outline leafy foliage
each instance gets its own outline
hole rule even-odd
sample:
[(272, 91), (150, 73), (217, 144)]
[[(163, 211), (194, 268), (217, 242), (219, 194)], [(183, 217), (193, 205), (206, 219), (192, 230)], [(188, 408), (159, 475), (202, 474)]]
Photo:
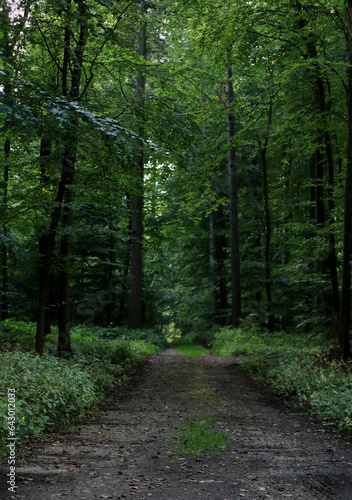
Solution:
[(252, 332), (249, 324), (238, 330), (224, 328), (216, 336), (212, 353), (223, 356), (239, 356), (240, 365), (243, 370), (248, 371), (263, 382), (270, 384), (279, 394), (296, 396), (303, 408), (309, 408), (311, 412), (320, 418), (325, 425), (333, 425), (342, 431), (352, 432), (352, 364), (339, 361), (334, 359), (331, 341), (326, 340), (326, 336), (319, 334), (311, 335), (282, 332), (270, 335), (260, 331)]
[[(1, 438), (5, 439), (6, 433), (6, 423), (7, 405), (6, 396), (8, 387), (14, 388), (16, 392), (16, 436), (22, 441), (43, 431), (48, 424), (65, 425), (76, 418), (80, 418), (93, 403), (97, 402), (98, 391), (88, 371), (84, 370), (83, 364), (79, 362), (72, 363), (54, 358), (39, 358), (32, 354), (17, 351), (0, 355), (2, 359), (1, 387), (2, 403), (1, 413), (4, 424)], [(106, 383), (112, 382), (111, 377)]]
[(103, 328), (78, 328), (74, 330), (75, 344), (74, 353), (68, 357), (56, 357), (56, 339), (52, 334), (47, 337), (48, 353), (41, 358), (31, 353), (18, 350), (28, 346), (29, 338), (33, 341), (35, 334), (34, 325), (8, 320), (2, 331), (2, 350), (6, 346), (15, 350), (0, 353), (0, 393), (1, 397), (0, 410), (2, 425), (0, 432), (1, 443), (4, 447), (7, 435), (7, 389), (10, 387), (16, 390), (16, 437), (23, 442), (43, 432), (48, 426), (65, 427), (89, 412), (91, 407), (99, 403), (114, 384), (122, 384), (133, 366), (146, 356), (160, 349), (160, 345), (156, 345), (148, 339), (148, 332), (140, 332), (144, 339), (126, 339), (121, 336), (112, 341), (104, 339), (105, 332)]

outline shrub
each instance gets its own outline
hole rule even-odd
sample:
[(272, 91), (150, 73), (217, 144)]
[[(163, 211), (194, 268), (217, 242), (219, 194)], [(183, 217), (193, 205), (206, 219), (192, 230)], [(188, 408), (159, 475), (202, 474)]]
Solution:
[(7, 388), (13, 388), (16, 392), (16, 436), (20, 441), (42, 432), (47, 425), (52, 424), (63, 426), (68, 422), (81, 417), (86, 412), (87, 408), (97, 401), (97, 396), (93, 381), (90, 376), (79, 363), (73, 364), (61, 359), (39, 357), (32, 354), (16, 351), (2, 355), (2, 362), (0, 370), (0, 389), (2, 400), (2, 404), (0, 408), (2, 420), (6, 423), (0, 430), (2, 439), (6, 438), (7, 424)]
[(268, 334), (257, 330), (253, 332), (245, 325), (238, 329), (225, 328), (217, 333), (213, 348), (213, 354), (225, 356), (233, 356), (242, 355), (246, 357), (241, 361), (241, 368), (250, 372), (257, 378), (270, 384), (278, 394), (297, 396), (300, 403), (306, 406), (327, 425), (333, 424), (340, 430), (352, 432), (352, 364), (331, 360), (330, 353), (332, 349), (331, 343), (322, 335), (317, 334), (289, 333), (280, 332)]
[[(45, 355), (41, 357), (17, 349), (35, 341), (35, 325), (12, 321), (1, 323), (3, 333), (2, 342), (16, 350), (0, 354), (0, 400), (0, 452), (5, 452), (5, 445), (8, 431), (7, 418), (7, 388), (14, 388), (16, 392), (16, 436), (20, 442), (39, 434), (49, 425), (66, 426), (85, 415), (91, 406), (101, 400), (112, 385), (124, 381), (131, 366), (150, 354), (157, 351), (159, 347), (144, 340), (120, 337), (108, 340), (103, 338), (104, 328), (98, 327), (77, 326), (72, 331), (72, 353), (64, 357), (57, 357), (57, 334), (54, 333), (46, 337)], [(151, 334), (145, 333), (145, 337), (149, 339)]]

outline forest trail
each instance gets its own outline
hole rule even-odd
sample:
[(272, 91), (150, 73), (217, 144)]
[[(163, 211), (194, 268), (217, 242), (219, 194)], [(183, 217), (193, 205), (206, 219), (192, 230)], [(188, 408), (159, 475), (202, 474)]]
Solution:
[[(18, 462), (16, 471), (18, 488), (16, 494), (7, 496), (4, 489), (5, 467), (1, 474), (1, 498), (44, 500), (63, 498), (86, 500), (134, 498), (140, 500), (190, 500), (285, 499), (317, 499), (346, 500), (352, 497), (352, 452), (349, 443), (321, 430), (322, 426), (305, 416), (293, 415), (269, 390), (257, 385), (237, 369), (235, 358), (219, 358), (208, 354), (201, 357), (189, 357), (169, 349), (147, 358), (129, 386), (118, 392), (113, 402), (107, 402), (96, 416), (88, 419), (71, 432), (53, 436), (42, 442), (33, 445), (30, 458)], [(214, 454), (183, 455), (172, 452), (177, 432), (191, 419), (197, 419), (204, 413), (216, 416), (217, 430), (224, 430), (230, 437), (225, 451)]]

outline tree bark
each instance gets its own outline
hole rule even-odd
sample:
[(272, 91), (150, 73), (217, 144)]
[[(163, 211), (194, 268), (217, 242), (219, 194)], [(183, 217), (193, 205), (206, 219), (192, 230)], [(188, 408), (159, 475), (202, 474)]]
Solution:
[[(227, 130), (228, 152), (229, 197), (230, 205), (230, 229), (231, 263), (231, 272), (232, 296), (231, 300), (232, 310), (232, 323), (233, 327), (238, 327), (241, 319), (241, 287), (240, 264), (239, 231), (238, 206), (238, 171), (235, 148), (233, 142), (235, 134), (235, 122), (233, 110), (234, 98), (232, 78), (232, 69), (229, 65), (226, 71), (226, 93), (227, 115)], [(230, 62), (230, 51), (228, 51), (228, 59)]]
[[(59, 325), (58, 351), (70, 351), (70, 321), (69, 298), (70, 279), (69, 270), (69, 261), (71, 250), (71, 229), (73, 218), (72, 206), (73, 196), (74, 173), (77, 150), (77, 120), (73, 118), (66, 137), (59, 186), (52, 213), (49, 233), (42, 239), (40, 251), (40, 269), (36, 345), (36, 349), (39, 354), (43, 353), (46, 311), (49, 299), (50, 287), (50, 268), (57, 230), (62, 210), (62, 223), (63, 231), (60, 248), (59, 309), (58, 327)], [(86, 17), (86, 3), (81, 0), (76, 2), (80, 17), (80, 31), (74, 52), (71, 46), (70, 9), (72, 0), (66, 0), (68, 20), (65, 27), (64, 36), (64, 50), (62, 72), (62, 95), (67, 97), (70, 60), (72, 57), (71, 74), (71, 86), (69, 98), (76, 101), (79, 99), (79, 94), (82, 70), (83, 57), (88, 37), (88, 25)]]
[[(2, 227), (3, 233), (3, 241), (1, 251), (1, 270), (2, 280), (0, 292), (1, 292), (1, 320), (8, 319), (9, 302), (8, 304), (8, 255), (7, 238), (8, 230), (7, 219), (8, 197), (9, 166), (11, 146), (10, 132), (11, 128), (11, 119), (7, 124), (9, 129), (5, 135), (4, 152), (3, 194), (1, 212), (4, 214)], [(11, 25), (10, 16), (10, 5), (6, 3), (2, 6), (3, 14), (3, 43), (2, 50), (7, 61), (11, 64), (13, 61), (13, 54), (15, 39), (11, 42), (9, 34)], [(3, 81), (5, 103), (12, 107), (13, 92), (11, 75), (6, 69)]]
[[(225, 262), (226, 254), (225, 250), (226, 244), (226, 238), (223, 233), (224, 227), (224, 216), (222, 206), (221, 205), (213, 209), (210, 215), (210, 274), (213, 287), (215, 291), (214, 295), (215, 309), (215, 318), (217, 323), (221, 326), (225, 326), (227, 322), (228, 311), (227, 282), (225, 274)], [(206, 101), (204, 93), (200, 91), (200, 103), (203, 115)], [(212, 189), (219, 197), (219, 190), (215, 181), (212, 184)], [(207, 130), (203, 127), (203, 137), (207, 138)], [(203, 70), (202, 64), (198, 64), (199, 69)]]
[[(335, 209), (333, 196), (334, 186), (334, 167), (333, 154), (330, 134), (326, 120), (327, 107), (325, 93), (324, 82), (317, 63), (316, 72), (317, 72), (315, 84), (316, 89), (314, 93), (317, 94), (316, 100), (322, 117), (324, 126), (321, 135), (324, 145), (326, 161), (328, 173), (328, 208), (329, 214), (328, 221), (329, 225), (328, 246), (328, 257), (324, 266), (329, 270), (331, 283), (333, 309), (336, 315), (338, 314), (340, 305), (339, 300), (339, 293), (337, 271), (337, 260), (336, 256), (334, 227), (335, 223), (334, 214)], [(317, 174), (317, 223), (323, 225), (325, 222), (325, 217), (323, 197), (323, 171), (324, 161), (323, 156), (317, 149), (317, 164), (316, 168)], [(316, 59), (318, 55), (315, 45), (311, 44), (310, 55)]]
[(110, 219), (109, 226), (109, 248), (108, 261), (107, 278), (108, 288), (106, 304), (106, 310), (107, 326), (112, 325), (112, 321), (115, 304), (114, 296), (113, 292), (114, 288), (114, 275), (115, 253), (115, 248), (114, 243), (113, 230), (116, 230), (116, 227)]
[[(133, 158), (134, 162), (136, 179), (136, 191), (132, 197), (132, 228), (131, 251), (131, 289), (130, 294), (129, 327), (132, 329), (138, 329), (142, 327), (143, 319), (143, 216), (144, 196), (143, 192), (144, 176), (144, 160), (143, 145), (140, 140), (136, 139)], [(139, 136), (143, 136), (143, 127), (141, 113), (143, 113), (145, 85), (145, 78), (143, 70), (138, 69), (135, 78), (135, 84), (139, 111), (135, 111), (135, 120), (138, 126), (138, 130)], [(145, 15), (147, 11), (147, 5), (142, 1), (139, 5), (141, 19), (137, 36), (136, 49), (137, 54), (141, 56), (145, 59), (147, 54), (146, 41), (146, 24)]]

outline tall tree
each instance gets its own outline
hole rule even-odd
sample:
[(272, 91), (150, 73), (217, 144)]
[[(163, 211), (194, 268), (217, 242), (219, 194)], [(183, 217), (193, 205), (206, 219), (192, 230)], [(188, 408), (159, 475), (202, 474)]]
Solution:
[(234, 143), (235, 133), (235, 120), (233, 108), (234, 104), (234, 95), (232, 77), (232, 54), (231, 49), (228, 49), (227, 54), (226, 85), (227, 124), (228, 158), (229, 189), (230, 211), (230, 238), (231, 260), (231, 285), (232, 295), (231, 299), (232, 311), (232, 325), (238, 328), (241, 318), (241, 287), (240, 264), (239, 229), (238, 210), (238, 168), (236, 158), (236, 152)]
[[(131, 281), (129, 323), (130, 328), (137, 329), (142, 327), (143, 317), (143, 210), (144, 198), (143, 194), (144, 180), (144, 157), (143, 144), (140, 139), (136, 139), (134, 147), (133, 156), (134, 170), (136, 178), (136, 186), (135, 191), (132, 196), (132, 228), (131, 251)], [(143, 138), (144, 104), (144, 97), (146, 81), (145, 76), (145, 69), (140, 61), (136, 74), (135, 79), (136, 96), (137, 95), (135, 114), (134, 116), (139, 136)], [(140, 20), (136, 43), (136, 51), (139, 56), (145, 60), (147, 55), (147, 24), (146, 20), (147, 6), (147, 2), (140, 2), (139, 6), (141, 19)]]
[(270, 101), (268, 105), (268, 128), (263, 143), (259, 140), (259, 147), (262, 165), (264, 202), (265, 224), (265, 285), (267, 297), (267, 302), (268, 320), (267, 327), (271, 333), (274, 329), (274, 324), (275, 320), (273, 299), (272, 290), (271, 265), (271, 248), (272, 228), (272, 224), (270, 208), (269, 193), (268, 171), (267, 166), (267, 154), (270, 130), (272, 125), (273, 103), (273, 97), (270, 95)]
[(348, 81), (347, 113), (348, 123), (346, 178), (345, 183), (344, 212), (343, 253), (343, 263), (340, 312), (339, 323), (339, 339), (340, 351), (346, 360), (351, 354), (350, 347), (351, 296), (351, 265), (352, 243), (352, 0), (345, 0), (345, 14), (343, 24), (345, 27), (345, 35), (347, 47), (348, 63)]
[[(73, 119), (70, 129), (70, 135), (65, 145), (62, 171), (65, 188), (63, 213), (62, 222), (64, 232), (61, 238), (61, 244), (60, 255), (61, 259), (59, 295), (59, 332), (58, 351), (71, 351), (70, 338), (70, 302), (69, 298), (70, 288), (70, 268), (71, 240), (70, 229), (73, 222), (73, 190), (78, 139), (77, 120)], [(82, 0), (77, 1), (79, 33), (75, 48), (71, 48), (71, 42), (70, 37), (71, 27), (69, 23), (65, 28), (65, 48), (64, 55), (68, 58), (72, 50), (71, 88), (69, 96), (71, 100), (77, 102), (81, 96), (81, 82), (83, 61), (88, 37), (88, 15), (86, 3)], [(65, 79), (63, 83), (63, 94), (65, 95), (67, 82), (66, 81), (67, 61), (65, 60), (63, 66), (63, 74)]]
[[(335, 224), (334, 213), (335, 209), (334, 198), (334, 163), (333, 156), (332, 141), (327, 119), (328, 107), (327, 103), (324, 79), (324, 71), (319, 60), (318, 51), (316, 41), (317, 37), (310, 27), (306, 18), (307, 14), (307, 6), (303, 6), (298, 0), (297, 5), (300, 27), (303, 31), (303, 40), (306, 45), (303, 55), (308, 64), (308, 69), (311, 77), (312, 99), (316, 114), (318, 118), (316, 131), (319, 143), (312, 158), (315, 186), (315, 192), (313, 196), (316, 207), (317, 224), (323, 226), (326, 220), (324, 201), (324, 167), (327, 166), (328, 182), (328, 221), (330, 226), (328, 237), (328, 257), (324, 266), (329, 269), (332, 289), (332, 303), (335, 314), (339, 313), (340, 304), (337, 271), (337, 264), (334, 228)], [(312, 11), (315, 19), (319, 14), (309, 7), (308, 10)], [(321, 149), (321, 142), (324, 146), (325, 154), (325, 159)]]
[[(70, 227), (72, 226), (73, 214), (72, 210), (74, 175), (77, 152), (78, 130), (77, 131), (77, 118), (73, 117), (66, 133), (60, 179), (54, 208), (52, 212), (49, 232), (42, 240), (39, 291), (38, 312), (36, 342), (37, 351), (41, 354), (43, 350), (43, 343), (45, 331), (45, 317), (47, 309), (50, 285), (50, 269), (56, 234), (63, 204), (62, 224), (63, 228), (63, 234), (61, 238), (60, 257), (59, 312), (59, 328), (58, 351), (70, 351), (70, 309), (69, 292), (70, 288), (69, 265), (69, 260), (71, 249)], [(72, 101), (78, 101), (80, 97), (80, 91), (83, 59), (88, 37), (88, 24), (86, 3), (82, 1), (77, 2), (77, 10), (74, 14), (70, 0), (66, 0), (66, 4), (63, 34), (64, 46), (61, 66), (49, 48), (50, 55), (61, 72), (61, 88), (62, 96)], [(78, 32), (77, 39), (72, 34), (74, 29), (72, 20), (73, 16), (77, 16)], [(75, 44), (71, 43), (75, 38)], [(38, 28), (42, 34), (38, 23)]]

